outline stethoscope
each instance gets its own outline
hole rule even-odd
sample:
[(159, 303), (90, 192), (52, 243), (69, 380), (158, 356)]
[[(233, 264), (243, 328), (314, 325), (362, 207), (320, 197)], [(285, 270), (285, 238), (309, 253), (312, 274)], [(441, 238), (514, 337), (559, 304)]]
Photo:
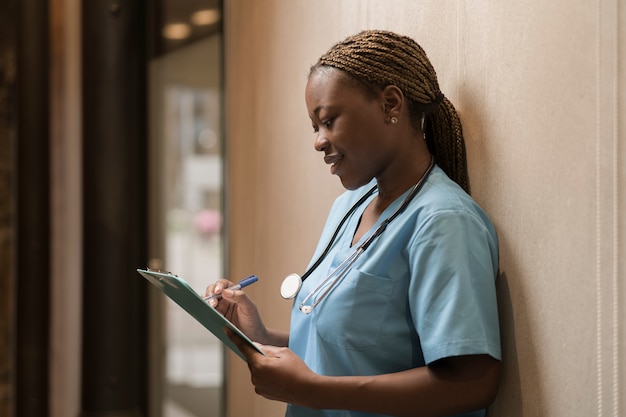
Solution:
[[(309, 315), (313, 310), (326, 296), (339, 281), (346, 275), (350, 268), (372, 243), (378, 237), (383, 233), (389, 224), (393, 220), (405, 210), (421, 188), (425, 180), (435, 166), (433, 157), (427, 169), (411, 190), (398, 209), (381, 223), (373, 233), (353, 252), (324, 278), (304, 299), (299, 306), (300, 311)], [(322, 253), (312, 265), (302, 276), (295, 273), (290, 274), (284, 278), (280, 288), (281, 296), (286, 299), (293, 299), (299, 292), (303, 283), (322, 262), (327, 256), (344, 224), (350, 217), (377, 189), (377, 184), (368, 191), (351, 207), (338, 224), (330, 240)], [(317, 295), (324, 286), (327, 287), (321, 294)]]

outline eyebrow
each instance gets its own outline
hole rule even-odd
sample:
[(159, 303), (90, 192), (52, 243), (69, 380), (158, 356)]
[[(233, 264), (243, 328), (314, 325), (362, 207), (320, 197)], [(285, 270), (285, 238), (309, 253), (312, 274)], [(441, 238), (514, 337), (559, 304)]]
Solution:
[(332, 110), (332, 106), (330, 106), (321, 104), (317, 106), (314, 109), (312, 114), (315, 116), (319, 117), (319, 112), (324, 109), (328, 110)]
[(318, 116), (319, 112), (325, 107), (323, 105), (319, 105), (315, 107), (313, 111), (313, 115)]

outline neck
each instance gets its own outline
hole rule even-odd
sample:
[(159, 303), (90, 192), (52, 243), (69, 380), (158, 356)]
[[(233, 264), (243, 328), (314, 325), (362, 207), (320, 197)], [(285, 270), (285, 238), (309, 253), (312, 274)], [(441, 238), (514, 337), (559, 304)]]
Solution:
[(417, 162), (411, 165), (408, 169), (404, 169), (395, 176), (391, 176), (377, 177), (378, 191), (378, 195), (376, 199), (376, 206), (383, 210), (396, 199), (423, 179), (430, 168), (432, 163), (434, 165), (434, 160), (430, 153), (426, 153), (421, 156)]

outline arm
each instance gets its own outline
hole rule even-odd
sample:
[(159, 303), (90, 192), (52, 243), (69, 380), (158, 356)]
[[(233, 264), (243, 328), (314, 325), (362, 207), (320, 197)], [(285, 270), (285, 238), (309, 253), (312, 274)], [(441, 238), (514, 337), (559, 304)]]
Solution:
[(253, 383), (257, 393), (269, 399), (287, 402), (315, 409), (345, 409), (399, 416), (445, 416), (484, 408), (492, 402), (498, 389), (501, 362), (487, 355), (470, 355), (443, 359), (431, 365), (397, 373), (369, 376), (328, 377), (315, 374), (289, 349), (266, 346), (261, 347), (268, 356), (264, 357), (240, 342), (239, 338), (232, 335), (233, 340), (247, 357)]
[(351, 377), (329, 378), (316, 384), (318, 392), (328, 400), (327, 408), (355, 409), (362, 411), (401, 416), (447, 416), (479, 409), (487, 407), (494, 400), (499, 384), (500, 362), (487, 355), (473, 355), (443, 359), (434, 364), (398, 373), (367, 377)]

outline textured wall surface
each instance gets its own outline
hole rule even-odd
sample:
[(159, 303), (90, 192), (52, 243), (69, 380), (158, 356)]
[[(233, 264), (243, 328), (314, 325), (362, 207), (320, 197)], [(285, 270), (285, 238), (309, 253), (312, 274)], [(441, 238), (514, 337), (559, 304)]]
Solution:
[[(626, 6), (618, 0), (574, 0), (507, 2), (447, 0), (443, 1), (323, 0), (270, 0), (254, 2), (226, 1), (227, 120), (230, 208), (230, 272), (234, 278), (254, 271), (264, 282), (250, 289), (269, 325), (288, 328), (289, 303), (281, 300), (277, 290), (284, 274), (304, 271), (330, 205), (342, 188), (315, 151), (302, 95), (309, 66), (334, 43), (365, 28), (389, 29), (414, 37), (427, 51), (439, 75), (442, 90), (457, 107), (464, 127), (473, 195), (492, 217), (500, 234), (501, 274), (498, 280), (505, 364), (500, 394), (490, 413), (494, 416), (626, 416), (625, 314), (626, 226), (626, 156), (624, 114), (626, 78)], [(231, 417), (280, 415), (285, 406), (255, 397), (245, 365), (233, 358), (228, 381), (231, 395), (227, 406)]]

